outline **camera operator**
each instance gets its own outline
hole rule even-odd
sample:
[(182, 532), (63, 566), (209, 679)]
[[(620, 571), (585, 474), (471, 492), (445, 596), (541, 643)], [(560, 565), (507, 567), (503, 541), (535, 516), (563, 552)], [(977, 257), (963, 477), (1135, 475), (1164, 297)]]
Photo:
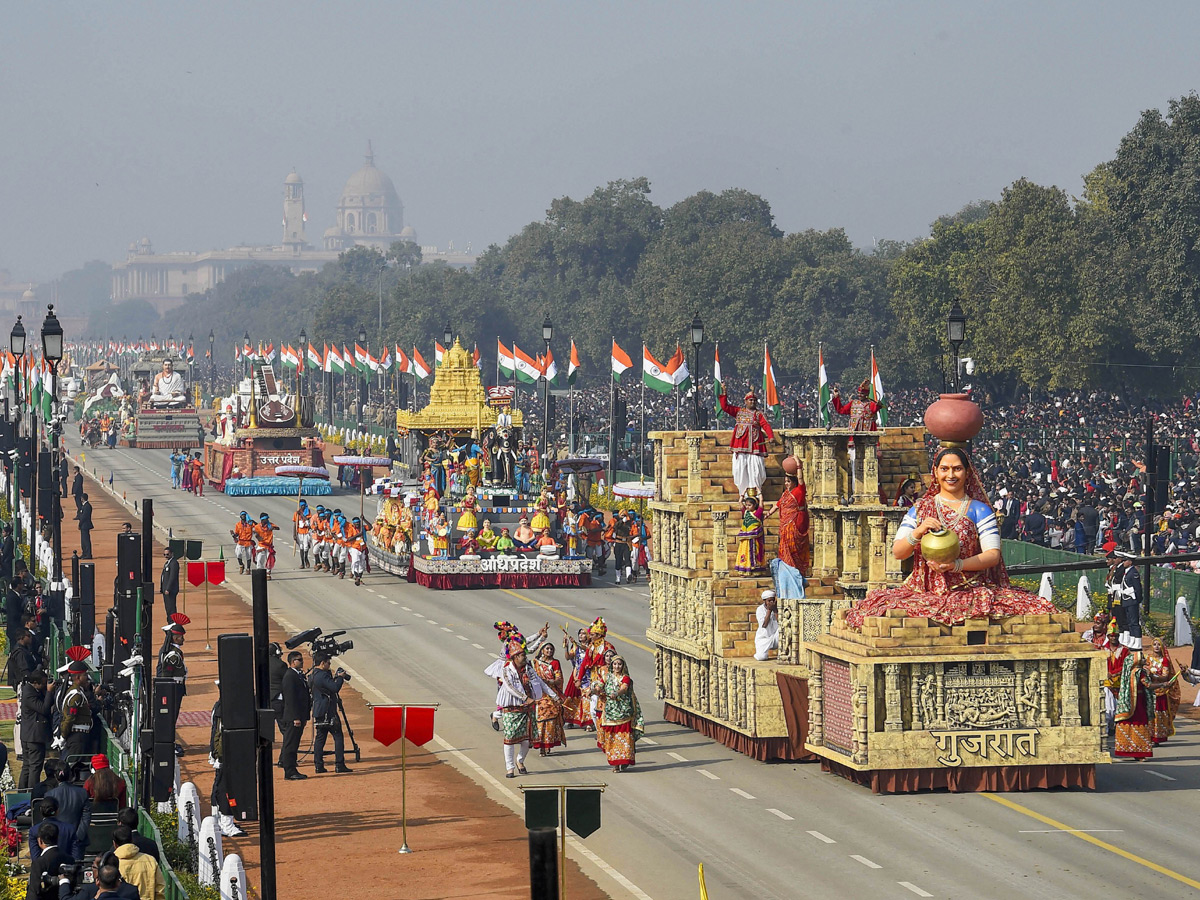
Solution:
[(126, 882), (121, 875), (116, 855), (112, 851), (108, 851), (96, 857), (92, 864), (94, 883), (78, 885), (78, 889), (73, 891), (71, 878), (64, 874), (59, 877), (58, 896), (59, 900), (98, 900), (103, 897), (112, 900), (138, 900), (140, 895), (136, 887)]
[(54, 900), (58, 895), (56, 879), (63, 863), (71, 865), (75, 860), (71, 855), (58, 847), (59, 829), (55, 822), (45, 821), (39, 823), (36, 841), (41, 853), (33, 860), (30, 866), (26, 900)]
[(23, 765), (17, 790), (32, 790), (40, 780), (50, 737), (50, 719), (53, 701), (47, 689), (47, 676), (42, 670), (36, 668), (20, 685), (19, 692), (21, 713), (20, 734), (23, 751)]
[(314, 759), (314, 771), (319, 774), (327, 772), (324, 766), (324, 749), (327, 735), (333, 735), (336, 774), (352, 772), (344, 763), (344, 740), (338, 708), (339, 693), (342, 685), (351, 678), (341, 667), (331, 674), (331, 659), (328, 653), (317, 653), (314, 661), (315, 667), (311, 680), (311, 690), (313, 698), (313, 717), (315, 732)]

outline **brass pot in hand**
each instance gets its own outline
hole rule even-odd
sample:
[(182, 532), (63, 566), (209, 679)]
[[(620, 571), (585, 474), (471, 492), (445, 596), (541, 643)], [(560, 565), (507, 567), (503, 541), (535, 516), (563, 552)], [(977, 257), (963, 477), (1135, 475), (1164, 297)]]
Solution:
[(922, 555), (927, 561), (942, 563), (949, 563), (958, 559), (960, 551), (960, 543), (957, 534), (949, 529), (939, 529), (926, 532), (921, 539), (920, 544)]

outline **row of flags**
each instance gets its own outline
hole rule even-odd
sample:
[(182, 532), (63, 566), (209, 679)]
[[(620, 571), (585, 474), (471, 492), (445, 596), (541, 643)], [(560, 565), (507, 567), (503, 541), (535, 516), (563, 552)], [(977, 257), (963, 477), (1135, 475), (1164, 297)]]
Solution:
[(6, 390), (10, 390), (19, 385), (21, 398), (39, 410), (43, 420), (47, 421), (53, 416), (53, 376), (49, 362), (26, 353), (19, 358), (6, 349), (0, 369), (0, 381)]
[[(148, 341), (141, 340), (134, 342), (120, 341), (94, 342), (82, 344), (68, 343), (66, 348), (88, 350), (111, 357), (130, 356), (138, 356), (144, 353), (172, 352), (189, 362), (194, 362), (195, 356), (193, 343), (173, 340), (161, 341), (156, 339)], [(205, 358), (211, 354), (206, 349)]]

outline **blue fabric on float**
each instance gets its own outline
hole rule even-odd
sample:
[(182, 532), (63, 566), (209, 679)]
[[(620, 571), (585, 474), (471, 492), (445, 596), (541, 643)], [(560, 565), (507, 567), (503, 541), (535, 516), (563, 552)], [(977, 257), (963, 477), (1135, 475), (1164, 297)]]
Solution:
[(303, 478), (303, 487), (301, 492), (301, 480), (297, 478), (272, 476), (273, 477), (255, 477), (228, 480), (225, 484), (224, 494), (231, 496), (296, 495), (300, 492), (307, 496), (320, 496), (333, 494), (329, 481), (316, 478)]

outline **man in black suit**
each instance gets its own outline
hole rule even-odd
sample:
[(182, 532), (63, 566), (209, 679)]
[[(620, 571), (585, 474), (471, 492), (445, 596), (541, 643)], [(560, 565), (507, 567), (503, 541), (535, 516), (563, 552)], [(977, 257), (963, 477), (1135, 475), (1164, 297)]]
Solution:
[(8, 523), (4, 523), (2, 527), (3, 536), (0, 540), (0, 577), (6, 581), (11, 575), (15, 549), (15, 544), (12, 534), (12, 526)]
[(24, 584), (22, 578), (14, 577), (9, 580), (9, 589), (6, 594), (5, 601), (6, 633), (8, 646), (12, 647), (16, 645), (23, 629), (25, 603)]
[(302, 780), (308, 778), (297, 769), (297, 755), (305, 724), (309, 721), (312, 703), (308, 684), (303, 673), (303, 656), (298, 650), (288, 653), (288, 668), (283, 677), (281, 688), (283, 703), (281, 722), (283, 737), (280, 755), (280, 765), (284, 768), (286, 780)]
[(62, 447), (60, 452), (59, 475), (60, 493), (62, 498), (68, 497), (68, 479), (70, 472), (70, 461), (67, 455), (64, 447)]
[(82, 502), (79, 506), (76, 517), (80, 533), (80, 544), (81, 548), (80, 559), (93, 559), (90, 534), (93, 528), (92, 517), (92, 506), (89, 501), (87, 493), (81, 493)]
[(82, 472), (79, 466), (75, 466), (72, 481), (71, 492), (76, 504), (77, 510), (82, 506), (84, 495), (84, 484)]
[(167, 547), (163, 553), (164, 563), (160, 579), (160, 592), (163, 598), (165, 612), (168, 617), (176, 613), (176, 600), (179, 590), (179, 562), (175, 559), (171, 548)]
[(21, 716), (20, 733), (23, 755), (23, 765), (17, 790), (30, 790), (36, 786), (41, 777), (47, 749), (50, 739), (50, 720), (53, 710), (53, 701), (48, 691), (46, 674), (41, 669), (31, 672), (19, 687)]
[(334, 744), (335, 772), (340, 773), (352, 772), (344, 763), (344, 739), (339, 716), (338, 700), (341, 687), (351, 677), (340, 667), (335, 673), (331, 672), (331, 656), (320, 652), (314, 659), (315, 666), (310, 683), (313, 700), (314, 742), (314, 771), (319, 774), (325, 773), (324, 752), (327, 737), (332, 735)]
[[(59, 830), (55, 822), (43, 821), (38, 827), (37, 844), (41, 853), (31, 864), (26, 896), (26, 900), (52, 900), (59, 896), (58, 879), (62, 865), (74, 863), (74, 858), (57, 846), (59, 838)], [(45, 879), (46, 886), (42, 887)]]
[(54, 825), (56, 838), (55, 842), (71, 861), (77, 860), (76, 851), (82, 852), (83, 848), (79, 846), (75, 829), (69, 824), (57, 817), (58, 809), (57, 801), (52, 798), (43, 798), (41, 807), (44, 818), (38, 823), (31, 826), (29, 834), (30, 859), (36, 861), (42, 852), (41, 838), (45, 829), (50, 825)]
[(15, 692), (19, 691), (20, 686), (25, 679), (41, 665), (41, 659), (34, 647), (34, 634), (26, 627), (19, 636), (16, 646), (12, 648), (8, 663), (9, 679), (9, 685)]

